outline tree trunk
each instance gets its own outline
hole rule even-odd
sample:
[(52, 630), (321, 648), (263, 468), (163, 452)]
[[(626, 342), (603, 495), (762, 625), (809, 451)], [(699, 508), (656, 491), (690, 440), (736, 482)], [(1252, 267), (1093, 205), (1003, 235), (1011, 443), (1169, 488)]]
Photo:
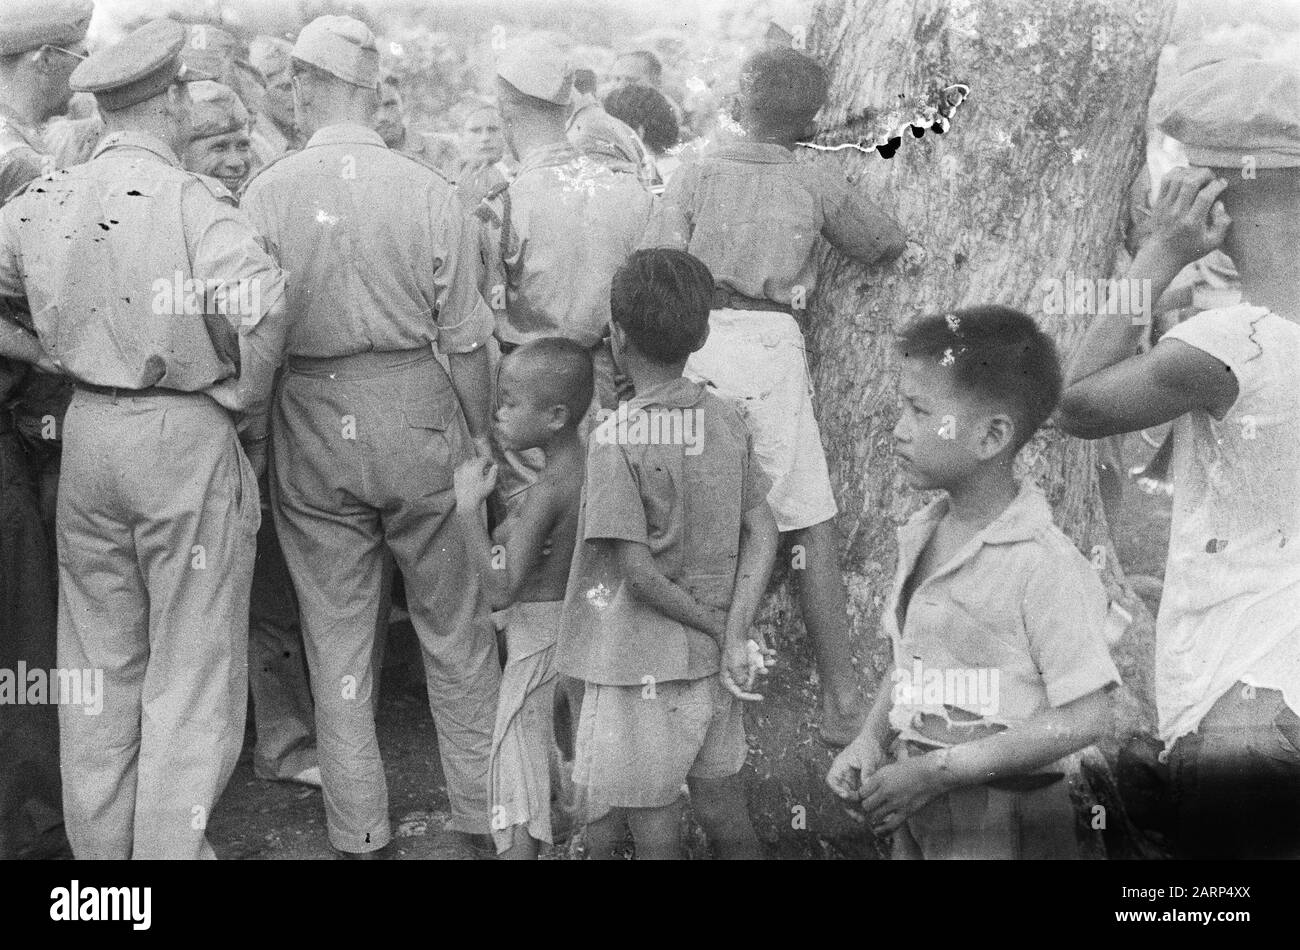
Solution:
[[(895, 330), (919, 314), (996, 302), (1031, 312), (1053, 334), (1064, 356), (1081, 331), (1083, 319), (1043, 315), (1044, 280), (1110, 277), (1121, 247), (1121, 215), (1126, 189), (1144, 162), (1144, 124), (1159, 52), (1173, 14), (1169, 0), (1021, 0), (821, 0), (808, 33), (810, 47), (832, 74), (819, 142), (826, 145), (887, 137), (911, 119), (918, 101), (937, 102), (938, 90), (959, 82), (969, 87), (969, 99), (957, 108), (946, 133), (905, 134), (890, 160), (851, 147), (807, 159), (840, 163), (857, 187), (892, 210), (919, 247), (911, 261), (869, 271), (828, 251), (807, 330), (819, 419), (838, 496), (856, 661), (870, 699), (887, 671), (891, 653), (878, 624), (896, 558), (895, 528), (925, 500), (902, 484), (891, 450), (897, 368)], [(823, 782), (832, 754), (815, 740), (817, 686), (810, 646), (784, 584), (767, 603), (763, 620), (783, 663), (763, 702), (750, 710), (751, 764), (760, 780), (752, 785), (751, 806), (759, 832), (779, 856), (881, 855), (884, 846), (849, 821)], [(1135, 618), (1112, 648), (1125, 681), (1115, 733), (1102, 748), (1113, 758), (1119, 738), (1151, 730), (1152, 617), (1124, 583), (1102, 513), (1096, 478), (1096, 446), (1047, 429), (1023, 450), (1021, 467), (1044, 487), (1061, 528), (1097, 562), (1110, 595)], [(1102, 758), (1089, 756), (1105, 788), (1091, 790), (1086, 778), (1075, 787), (1084, 802), (1101, 797), (1109, 813), (1107, 845), (1113, 853), (1142, 853), (1127, 837)]]

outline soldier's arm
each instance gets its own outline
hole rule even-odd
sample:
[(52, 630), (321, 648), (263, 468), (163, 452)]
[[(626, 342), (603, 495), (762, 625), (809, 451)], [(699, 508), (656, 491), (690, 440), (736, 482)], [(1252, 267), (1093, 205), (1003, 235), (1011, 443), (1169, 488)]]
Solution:
[(447, 356), (451, 381), (461, 406), (471, 436), (484, 450), (490, 430), (491, 380), (485, 343), (492, 333), (494, 318), (480, 291), (481, 262), (475, 229), (470, 226), (454, 194), (450, 193), (435, 220), (439, 244), (434, 250), (434, 284), (438, 326), (437, 343), (439, 350)]
[(224, 312), (237, 335), (240, 363), (239, 376), (215, 384), (206, 391), (223, 406), (246, 417), (240, 435), (246, 441), (261, 441), (267, 432), (270, 399), (275, 373), (283, 357), (287, 327), (284, 275), (247, 216), (231, 204), (214, 199), (196, 179), (195, 188), (187, 188), (187, 204), (183, 211), (191, 244), (194, 277), (213, 289), (208, 305)]
[[(59, 372), (44, 350), (36, 336), (9, 318), (7, 306), (0, 306), (0, 357), (34, 365), (47, 372)], [(17, 252), (17, 240), (9, 217), (0, 212), (0, 298), (20, 299), (27, 296)]]

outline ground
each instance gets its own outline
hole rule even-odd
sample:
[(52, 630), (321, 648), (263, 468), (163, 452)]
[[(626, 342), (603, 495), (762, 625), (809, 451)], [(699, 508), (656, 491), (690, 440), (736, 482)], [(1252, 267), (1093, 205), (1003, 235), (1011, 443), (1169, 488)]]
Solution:
[[(407, 624), (395, 624), (382, 684), (378, 731), (389, 783), (390, 811), (396, 834), (396, 858), (415, 859), (435, 857), (435, 839), (449, 812), (436, 745), (436, 733), (424, 694), (412, 674), (415, 653), (414, 634)], [(258, 779), (251, 770), (252, 735), (251, 727), (239, 765), (212, 817), (208, 835), (221, 859), (327, 859), (332, 857), (325, 833), (323, 804), (319, 790)], [(1126, 478), (1121, 514), (1113, 534), (1126, 574), (1139, 576), (1139, 587), (1153, 611), (1158, 604), (1158, 586), (1145, 583), (1140, 578), (1162, 579), (1169, 532), (1170, 500), (1164, 496), (1143, 494)], [(1146, 462), (1155, 450), (1136, 434), (1126, 439), (1123, 463), (1126, 468)], [(577, 842), (550, 849), (543, 857), (560, 858), (580, 855)], [(696, 829), (688, 828), (690, 853), (699, 854), (704, 850)]]

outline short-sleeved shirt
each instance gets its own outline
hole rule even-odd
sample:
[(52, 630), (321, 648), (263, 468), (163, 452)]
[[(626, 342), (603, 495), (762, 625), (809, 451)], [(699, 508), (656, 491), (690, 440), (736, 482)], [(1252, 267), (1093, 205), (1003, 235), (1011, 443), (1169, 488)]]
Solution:
[[(47, 419), (62, 420), (70, 395), (70, 387), (65, 379), (37, 372), (16, 360), (0, 359), (0, 400), (3, 410), (12, 414), (16, 426), (30, 439), (39, 440), (50, 436)], [(0, 105), (0, 208), (7, 199), (43, 173), (47, 141), (37, 130), (27, 126)], [(12, 298), (0, 301), (0, 317), (26, 326), (30, 321), (25, 302)], [(62, 422), (55, 425), (56, 439)]]
[(699, 678), (719, 672), (719, 647), (710, 635), (670, 619), (636, 598), (616, 569), (607, 540), (647, 544), (658, 570), (706, 606), (728, 610), (733, 596), (743, 514), (764, 501), (770, 484), (753, 456), (752, 439), (737, 408), (696, 383), (680, 378), (646, 392), (606, 417), (590, 437), (578, 538), (566, 593), (564, 624), (557, 661), (563, 673), (604, 685), (644, 685), (647, 676), (658, 682)]
[(42, 174), (42, 157), (47, 150), (39, 131), (23, 124), (0, 106), (0, 205), (32, 179)]
[(936, 729), (946, 715), (968, 723), (970, 737), (980, 734), (974, 724), (1008, 727), (1050, 707), (1059, 707), (1120, 681), (1104, 639), (1109, 600), (1092, 566), (1054, 524), (1045, 496), (1026, 479), (1010, 506), (948, 561), (914, 587), (904, 619), (898, 616), (902, 592), (931, 536), (949, 508), (946, 495), (915, 514), (898, 532), (899, 561), (882, 621), (894, 648), (895, 671), (888, 687), (895, 691), (889, 722), (903, 737), (933, 746), (950, 745), (963, 730)]
[(800, 286), (804, 297), (812, 296), (818, 273), (813, 244), (820, 235), (848, 257), (865, 261), (876, 259), (882, 247), (881, 216), (857, 195), (840, 174), (818, 164), (797, 163), (791, 150), (774, 143), (742, 142), (721, 146), (712, 153), (681, 167), (673, 176), (642, 246), (672, 247), (688, 251), (709, 266), (719, 289), (791, 307)]
[(1174, 339), (1219, 359), (1235, 374), (1238, 398), (1219, 421), (1202, 409), (1185, 415), (1174, 422), (1174, 494), (1170, 543), (1162, 598), (1157, 620), (1156, 693), (1161, 737), (1168, 743), (1196, 728), (1209, 709), (1236, 681), (1281, 690), (1288, 705), (1300, 710), (1300, 389), (1295, 374), (1300, 362), (1300, 325), (1261, 308), (1246, 304), (1201, 312), (1167, 332), (1160, 343)]
[(256, 231), (221, 182), (182, 170), (174, 152), (161, 140), (140, 132), (118, 132), (101, 139), (90, 161), (34, 181), (0, 211), (0, 297), (27, 297), (31, 324), (45, 351), (74, 379), (103, 386), (196, 391), (238, 374), (239, 334), (258, 332), (273, 351), (278, 345), (283, 321), (261, 321), (284, 295), (284, 276), (267, 254)]
[(473, 234), (451, 184), (424, 164), (387, 148), (376, 131), (356, 124), (340, 124), (317, 130), (303, 149), (286, 154), (249, 181), (241, 204), (267, 239), (270, 248), (290, 277), (288, 296), (288, 354), (327, 359), (366, 352), (411, 350), (435, 344), (444, 353), (470, 352), (487, 342), (493, 319), (478, 291), (478, 259)]
[(496, 336), (506, 343), (519, 344), (544, 336), (563, 336), (590, 347), (598, 343), (605, 334), (610, 315), (609, 295), (613, 274), (638, 245), (651, 217), (653, 199), (635, 176), (616, 172), (575, 150), (566, 142), (536, 149), (524, 158), (510, 187), (483, 202), (475, 212), (484, 264), (483, 295), (496, 312)]

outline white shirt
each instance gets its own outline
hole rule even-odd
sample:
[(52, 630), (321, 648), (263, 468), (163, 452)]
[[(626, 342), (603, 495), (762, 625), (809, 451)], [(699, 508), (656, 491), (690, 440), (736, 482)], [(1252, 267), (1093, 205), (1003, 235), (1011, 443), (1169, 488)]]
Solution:
[(1259, 307), (1241, 304), (1198, 314), (1165, 334), (1219, 359), (1233, 371), (1239, 387), (1238, 397), (1220, 422), (1203, 409), (1183, 416), (1174, 423), (1174, 505), (1165, 585), (1157, 622), (1156, 693), (1161, 738), (1167, 743), (1196, 730), (1209, 708), (1237, 682), (1281, 690), (1288, 705), (1300, 710), (1300, 379), (1300, 326)]

